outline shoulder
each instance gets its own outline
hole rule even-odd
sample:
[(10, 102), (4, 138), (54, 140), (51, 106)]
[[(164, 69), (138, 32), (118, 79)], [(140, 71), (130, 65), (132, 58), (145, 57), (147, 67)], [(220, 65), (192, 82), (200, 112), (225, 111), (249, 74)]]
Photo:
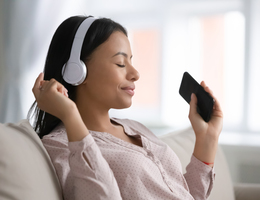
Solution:
[(46, 135), (42, 138), (42, 142), (44, 145), (45, 146), (49, 145), (54, 146), (52, 145), (56, 146), (57, 144), (62, 145), (68, 146), (68, 140), (66, 131), (65, 126), (61, 123), (55, 127), (48, 135)]

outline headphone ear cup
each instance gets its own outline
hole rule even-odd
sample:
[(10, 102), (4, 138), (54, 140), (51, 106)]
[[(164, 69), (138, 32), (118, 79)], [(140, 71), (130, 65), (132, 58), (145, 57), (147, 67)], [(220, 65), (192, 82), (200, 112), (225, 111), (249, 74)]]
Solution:
[(62, 71), (63, 79), (68, 83), (72, 85), (76, 86), (82, 83), (85, 79), (87, 75), (87, 70), (86, 66), (84, 62), (80, 60), (80, 62), (69, 62), (65, 63), (62, 69)]

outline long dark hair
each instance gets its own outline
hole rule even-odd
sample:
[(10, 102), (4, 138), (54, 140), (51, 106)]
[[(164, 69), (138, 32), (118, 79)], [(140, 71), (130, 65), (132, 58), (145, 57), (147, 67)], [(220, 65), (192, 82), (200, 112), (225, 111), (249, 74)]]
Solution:
[[(69, 98), (74, 101), (75, 101), (77, 87), (69, 84), (64, 81), (62, 75), (62, 68), (64, 64), (68, 61), (74, 37), (79, 26), (87, 17), (83, 16), (74, 16), (65, 20), (57, 29), (52, 39), (47, 55), (44, 70), (44, 80), (49, 80), (53, 78), (62, 84), (68, 91)], [(105, 18), (101, 18), (94, 21), (87, 32), (85, 36), (81, 52), (81, 60), (86, 63), (90, 57), (93, 51), (100, 45), (106, 41), (113, 32), (118, 31), (123, 32), (127, 37), (127, 32), (124, 27), (110, 19)], [(33, 118), (34, 120), (33, 126), (40, 138), (50, 133), (61, 121), (61, 120), (50, 114), (43, 111), (38, 108), (36, 100), (31, 107), (28, 113), (28, 119)]]

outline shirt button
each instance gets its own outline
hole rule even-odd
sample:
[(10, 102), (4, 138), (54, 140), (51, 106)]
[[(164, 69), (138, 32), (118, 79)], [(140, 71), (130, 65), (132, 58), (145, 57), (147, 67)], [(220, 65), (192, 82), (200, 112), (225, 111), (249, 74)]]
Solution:
[(149, 156), (153, 156), (152, 152), (151, 151), (147, 151), (147, 155)]
[(166, 181), (166, 183), (170, 186), (171, 186), (171, 182), (170, 181)]

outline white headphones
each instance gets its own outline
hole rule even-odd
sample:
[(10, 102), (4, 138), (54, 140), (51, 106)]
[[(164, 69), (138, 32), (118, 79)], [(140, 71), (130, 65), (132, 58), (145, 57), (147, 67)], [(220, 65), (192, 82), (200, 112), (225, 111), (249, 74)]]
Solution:
[(68, 83), (72, 85), (76, 86), (80, 84), (85, 80), (87, 73), (87, 68), (84, 63), (84, 62), (80, 60), (81, 51), (84, 39), (87, 32), (92, 23), (97, 19), (93, 17), (88, 17), (81, 23), (75, 35), (71, 50), (70, 56), (68, 61), (63, 66), (62, 71), (63, 79)]

